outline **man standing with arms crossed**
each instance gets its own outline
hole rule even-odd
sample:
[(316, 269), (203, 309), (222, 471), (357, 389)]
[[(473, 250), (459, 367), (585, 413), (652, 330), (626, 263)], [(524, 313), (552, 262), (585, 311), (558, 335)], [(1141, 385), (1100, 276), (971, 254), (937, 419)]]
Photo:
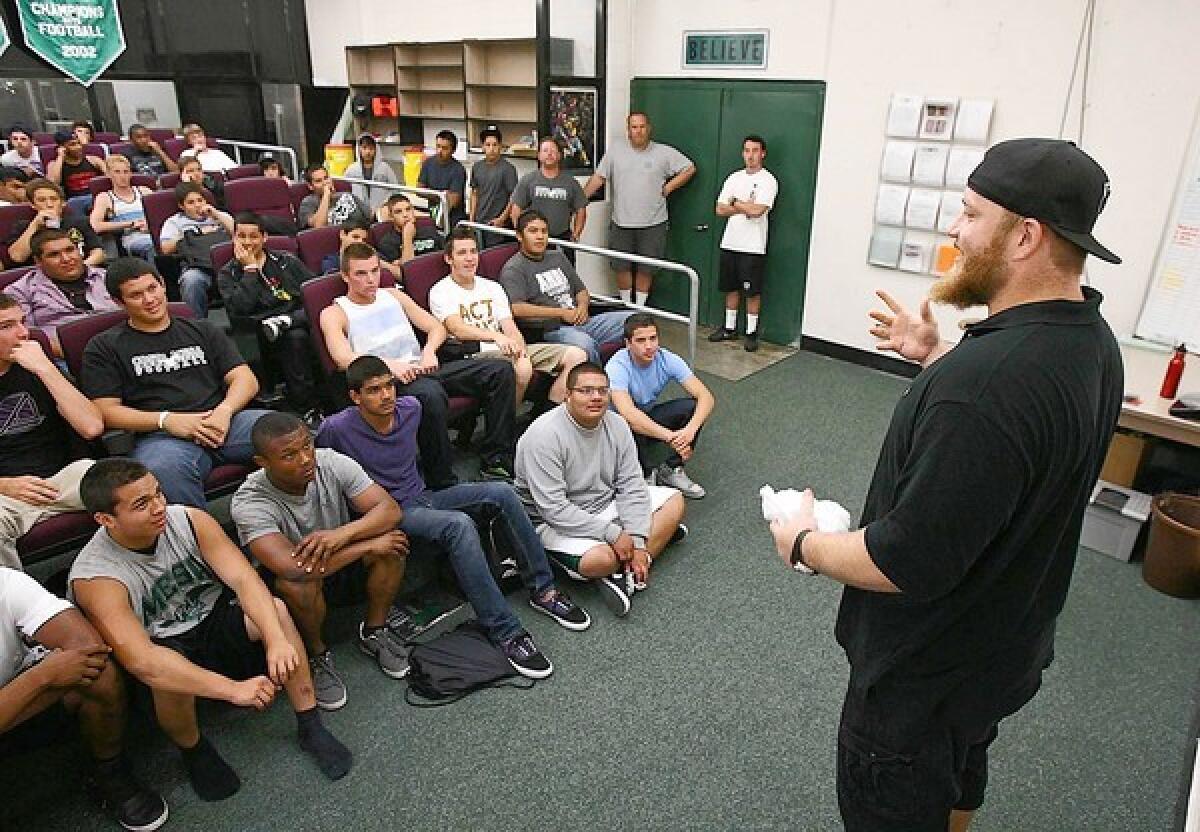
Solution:
[(961, 308), (987, 304), (990, 317), (969, 326), (957, 347), (942, 342), (926, 299), (915, 316), (881, 291), (890, 312), (872, 312), (879, 345), (925, 367), (897, 404), (864, 507), (862, 529), (842, 534), (814, 532), (812, 493), (806, 491), (797, 514), (771, 524), (779, 555), (800, 571), (818, 572), (846, 584), (835, 632), (852, 666), (838, 738), (838, 798), (847, 830), (962, 831), (983, 801), (988, 751), (1000, 721), (1031, 700), (1053, 655), (1055, 624), (1070, 584), (1084, 513), (1120, 411), (1123, 382), (1119, 346), (1099, 311), (1101, 295), (1080, 282), (1087, 254), (1120, 263), (1091, 233), (1109, 193), (1109, 179), (1096, 162), (1068, 141), (1018, 138), (992, 147), (968, 180), (963, 213), (949, 231), (962, 255), (953, 270), (932, 287), (931, 299)]
[[(647, 114), (634, 111), (627, 118), (628, 143), (615, 143), (604, 156), (584, 188), (585, 194), (590, 198), (607, 182), (611, 183), (613, 208), (610, 223), (609, 246), (617, 250), (659, 259), (665, 255), (668, 224), (667, 197), (690, 180), (696, 171), (694, 163), (674, 147), (651, 141), (651, 127)], [(646, 266), (636, 266), (630, 261), (614, 259), (610, 262), (617, 274), (618, 290), (623, 301), (645, 305), (651, 290), (653, 270)]]
[(762, 166), (766, 153), (766, 141), (760, 136), (752, 134), (744, 138), (742, 152), (745, 169), (731, 173), (726, 179), (716, 203), (717, 216), (729, 218), (721, 242), (719, 289), (726, 293), (724, 325), (709, 336), (710, 342), (736, 339), (739, 293), (746, 297), (746, 339), (744, 345), (746, 351), (753, 352), (758, 349), (758, 324), (765, 268), (765, 256), (768, 232), (768, 213), (773, 206), (777, 191), (777, 183), (773, 175)]

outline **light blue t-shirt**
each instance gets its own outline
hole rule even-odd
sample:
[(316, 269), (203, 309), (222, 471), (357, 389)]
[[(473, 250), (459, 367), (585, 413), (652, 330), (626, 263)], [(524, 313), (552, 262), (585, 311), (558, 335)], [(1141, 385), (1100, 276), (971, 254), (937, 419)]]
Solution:
[(623, 348), (612, 356), (606, 366), (611, 389), (627, 392), (640, 409), (645, 410), (652, 406), (665, 387), (672, 379), (682, 384), (694, 375), (685, 361), (677, 355), (664, 348), (660, 348), (648, 366), (640, 366), (632, 359), (627, 348)]

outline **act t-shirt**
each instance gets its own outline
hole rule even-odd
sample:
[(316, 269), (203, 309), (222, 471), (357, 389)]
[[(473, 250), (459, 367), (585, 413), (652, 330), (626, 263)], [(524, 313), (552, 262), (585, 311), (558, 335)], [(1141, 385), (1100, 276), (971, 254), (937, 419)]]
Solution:
[(136, 330), (126, 321), (91, 339), (85, 350), (81, 375), (82, 391), (90, 398), (118, 398), (126, 406), (143, 411), (204, 412), (218, 405), (225, 396), (225, 374), (246, 363), (227, 335), (208, 321), (172, 317), (169, 326), (161, 332), (151, 333)]
[(646, 367), (635, 362), (626, 347), (613, 355), (606, 366), (611, 389), (627, 392), (639, 409), (646, 410), (652, 406), (668, 383), (673, 380), (682, 384), (694, 375), (690, 367), (677, 355), (661, 347)]
[[(494, 281), (476, 275), (472, 289), (466, 289), (455, 282), (452, 277), (447, 276), (434, 285), (429, 294), (430, 311), (441, 323), (454, 314), (461, 316), (465, 324), (498, 333), (502, 332), (501, 321), (512, 318), (511, 308), (503, 288)], [(498, 351), (499, 347), (494, 342), (479, 342), (480, 351)]]
[(31, 475), (49, 479), (69, 462), (70, 441), (70, 429), (58, 410), (55, 400), (39, 378), (23, 367), (13, 364), (0, 378), (0, 476), (7, 477)]

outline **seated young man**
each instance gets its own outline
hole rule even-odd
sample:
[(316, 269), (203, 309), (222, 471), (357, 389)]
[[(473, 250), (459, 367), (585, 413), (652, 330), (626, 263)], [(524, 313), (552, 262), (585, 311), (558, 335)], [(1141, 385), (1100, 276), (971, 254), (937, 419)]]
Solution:
[(45, 333), (56, 358), (63, 357), (57, 331), (59, 326), (90, 315), (112, 311), (119, 308), (106, 289), (104, 270), (86, 265), (67, 229), (44, 228), (32, 236), (31, 247), (35, 267), (4, 290), (19, 303), (25, 313), (27, 325), (37, 327)]
[(179, 182), (196, 184), (201, 186), (210, 194), (213, 204), (220, 208), (224, 208), (224, 183), (222, 179), (218, 179), (216, 175), (204, 172), (201, 162), (193, 156), (179, 160)]
[(619, 617), (628, 614), (632, 592), (645, 586), (652, 562), (669, 544), (685, 537), (688, 529), (681, 524), (686, 506), (678, 491), (672, 488), (646, 485), (638, 461), (636, 448), (628, 423), (609, 409), (609, 379), (600, 366), (584, 362), (568, 373), (568, 397), (564, 405), (538, 417), (518, 442), (516, 462), (516, 489), (532, 518), (547, 552), (575, 578), (597, 580), (605, 601)]
[(537, 209), (527, 209), (518, 216), (516, 228), (520, 249), (504, 266), (498, 279), (508, 296), (514, 316), (520, 322), (527, 321), (542, 327), (544, 341), (575, 346), (584, 350), (592, 363), (601, 363), (600, 344), (621, 340), (625, 321), (634, 310), (619, 310), (589, 315), (590, 294), (571, 262), (558, 248), (548, 249), (549, 231), (545, 216)]
[[(321, 266), (322, 274), (331, 274), (340, 270), (341, 253), (352, 243), (370, 244), (371, 239), (370, 226), (358, 219), (350, 219), (338, 226), (339, 236), (339, 247), (337, 252), (328, 254), (322, 259)], [(389, 272), (397, 286), (403, 283), (403, 274), (399, 265), (389, 262), (381, 257), (380, 262), (381, 268)]]
[(120, 241), (122, 249), (128, 254), (152, 261), (155, 252), (153, 239), (149, 233), (141, 197), (153, 192), (149, 187), (132, 185), (132, 169), (128, 160), (120, 154), (115, 154), (108, 159), (108, 175), (112, 184), (109, 190), (96, 195), (90, 214), (90, 222), (97, 234), (109, 234)]
[(417, 225), (415, 211), (408, 197), (400, 192), (389, 197), (385, 204), (393, 226), (380, 239), (378, 250), (382, 260), (396, 267), (400, 266), (418, 256), (434, 251), (440, 251), (444, 246), (444, 237), (433, 227)]
[[(657, 323), (653, 317), (643, 312), (626, 319), (624, 327), (626, 347), (614, 354), (605, 368), (611, 380), (612, 400), (616, 409), (632, 428), (643, 473), (651, 473), (651, 449), (660, 443), (668, 447), (669, 457), (653, 470), (656, 483), (678, 489), (688, 498), (703, 498), (707, 492), (687, 475), (684, 466), (693, 456), (699, 432), (711, 413), (715, 403), (713, 395), (681, 357), (660, 346)], [(679, 383), (687, 395), (659, 403), (657, 399), (672, 379)]]
[[(81, 735), (94, 768), (88, 779), (89, 791), (125, 830), (156, 830), (167, 820), (168, 808), (162, 797), (141, 785), (133, 776), (123, 754), (126, 701), (122, 672), (110, 658), (110, 649), (78, 610), (46, 590), (32, 578), (14, 569), (0, 568), (0, 747), (7, 756), (6, 746), (17, 734), (45, 741), (38, 717), (57, 705), (77, 714)], [(9, 778), (19, 776), (15, 766), (9, 766)]]
[(453, 232), (445, 247), (445, 258), (452, 272), (432, 287), (429, 294), (430, 310), (453, 337), (476, 349), (475, 358), (504, 360), (512, 363), (516, 376), (515, 400), (517, 407), (522, 402), (535, 369), (557, 375), (548, 395), (550, 403), (560, 403), (565, 397), (565, 373), (578, 364), (587, 360), (585, 352), (578, 347), (544, 343), (527, 344), (513, 319), (507, 296), (499, 283), (476, 275), (479, 257), (475, 235), (471, 229), (461, 227)]
[(106, 281), (109, 292), (129, 313), (128, 320), (92, 338), (85, 348), (81, 380), (82, 391), (97, 405), (108, 428), (130, 431), (139, 435), (132, 455), (151, 470), (160, 480), (170, 503), (205, 508), (204, 481), (217, 464), (249, 463), (253, 455), (250, 434), (254, 422), (267, 411), (246, 408), (260, 389), (256, 378), (224, 331), (207, 321), (173, 317), (168, 309), (165, 284), (153, 265), (136, 258), (119, 258), (108, 270)]
[(18, 224), (9, 243), (8, 258), (16, 265), (29, 263), (32, 253), (32, 237), (42, 229), (61, 229), (67, 232), (88, 266), (101, 266), (107, 261), (102, 242), (93, 229), (87, 217), (68, 211), (62, 189), (56, 184), (46, 179), (33, 179), (26, 184), (26, 191), (31, 206), (37, 213), (28, 223)]
[(330, 711), (346, 705), (347, 693), (322, 634), (326, 608), (323, 590), (326, 578), (357, 579), (364, 569), (368, 609), (358, 631), (359, 650), (375, 658), (382, 672), (395, 679), (408, 674), (407, 647), (387, 626), (387, 615), (401, 584), (408, 547), (405, 533), (395, 530), (402, 514), (394, 499), (368, 476), (360, 464), (336, 451), (314, 448), (311, 432), (297, 417), (286, 413), (270, 413), (257, 422), (252, 432), (256, 461), (262, 468), (250, 475), (232, 498), (231, 513), (241, 544), (275, 576), (274, 589), (287, 605), (308, 650), (317, 704)]
[(591, 625), (587, 613), (557, 588), (544, 550), (515, 492), (507, 483), (466, 483), (435, 491), (427, 490), (418, 470), (416, 442), (421, 406), (416, 397), (396, 395), (395, 377), (382, 358), (365, 356), (353, 360), (347, 372), (347, 383), (354, 406), (329, 417), (318, 430), (317, 443), (358, 460), (376, 482), (383, 486), (404, 509), (400, 528), (413, 537), (436, 543), (448, 556), (459, 583), (491, 640), (497, 644), (517, 671), (532, 678), (544, 678), (552, 673), (552, 665), (542, 656), (508, 604), (491, 573), (472, 514), (482, 519), (499, 518), (506, 526), (509, 538), (515, 543), (517, 559), (530, 594), (529, 604), (571, 630), (580, 631)]
[(151, 689), (158, 724), (180, 750), (191, 785), (203, 801), (228, 798), (240, 788), (239, 777), (198, 729), (195, 698), (202, 697), (260, 710), (270, 705), (281, 686), (297, 716), (299, 743), (329, 779), (340, 779), (351, 769), (352, 753), (321, 724), (303, 642), (282, 601), (272, 597), (253, 567), (210, 515), (198, 509), (168, 504), (155, 476), (136, 460), (117, 457), (97, 461), (81, 483), (82, 500), (101, 527), (75, 559), (68, 578), (70, 594), (107, 642), (124, 669)]
[(166, 255), (179, 255), (182, 261), (179, 282), (180, 295), (199, 319), (206, 317), (208, 308), (208, 293), (213, 281), (212, 263), (210, 249), (212, 245), (232, 239), (234, 228), (233, 218), (210, 203), (204, 187), (194, 182), (181, 182), (175, 189), (175, 197), (180, 210), (164, 222), (159, 235), (159, 250)]
[(21, 169), (16, 167), (0, 166), (0, 206), (5, 206), (23, 204), (28, 204), (29, 200), (26, 191), (26, 184), (29, 180), (29, 175)]
[(257, 322), (272, 354), (277, 361), (284, 377), (290, 405), (313, 425), (320, 422), (320, 412), (314, 366), (315, 357), (308, 320), (302, 301), (302, 284), (313, 276), (299, 259), (289, 253), (269, 250), (265, 245), (267, 232), (259, 215), (245, 211), (235, 218), (233, 258), (223, 266), (218, 276), (218, 288), (229, 316)]
[(302, 229), (323, 227), (329, 225), (337, 226), (351, 219), (357, 220), (369, 226), (372, 220), (372, 213), (368, 205), (352, 193), (336, 191), (335, 184), (324, 164), (314, 164), (305, 169), (302, 175), (311, 192), (301, 202), (297, 212), (298, 225)]
[(0, 292), (0, 413), (7, 414), (0, 422), (0, 566), (22, 569), (16, 541), (42, 520), (53, 515), (83, 509), (78, 490), (80, 481), (92, 460), (71, 461), (72, 431), (86, 441), (101, 436), (105, 427), (99, 410), (68, 381), (36, 340), (30, 340), (23, 311), (12, 297)]
[[(515, 435), (515, 374), (510, 362), (461, 360), (440, 362), (437, 353), (447, 337), (444, 326), (399, 289), (379, 289), (380, 261), (374, 249), (367, 244), (352, 244), (342, 253), (341, 274), (348, 292), (322, 311), (320, 324), (330, 356), (341, 371), (362, 354), (382, 357), (397, 380), (398, 394), (415, 396), (421, 402), (422, 412), (418, 439), (424, 475), (432, 488), (440, 489), (456, 483), (447, 426), (449, 395), (476, 397), (485, 416), (485, 432), (480, 448), (482, 477), (493, 479), (510, 479)], [(427, 336), (424, 347), (417, 341), (414, 326)]]

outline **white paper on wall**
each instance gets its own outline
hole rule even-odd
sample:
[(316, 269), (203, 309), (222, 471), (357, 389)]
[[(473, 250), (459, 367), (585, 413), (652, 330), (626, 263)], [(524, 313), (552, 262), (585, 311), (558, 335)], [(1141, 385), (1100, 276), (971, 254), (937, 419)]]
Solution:
[(985, 149), (980, 147), (953, 145), (950, 149), (948, 156), (945, 179), (946, 187), (965, 188), (970, 174), (978, 166), (984, 155)]
[(901, 226), (905, 224), (905, 214), (910, 188), (906, 186), (886, 184), (880, 184), (878, 192), (875, 215), (876, 222), (883, 224)]
[(884, 181), (907, 183), (911, 181), (914, 154), (918, 145), (912, 142), (888, 140), (885, 145), (883, 158), (881, 166), (881, 177)]
[(986, 144), (990, 128), (990, 124), (994, 106), (994, 101), (990, 99), (963, 99), (959, 103), (953, 137), (955, 141), (980, 143)]
[(943, 191), (941, 194), (937, 225), (937, 231), (947, 233), (962, 211), (962, 193), (955, 191)]
[(902, 271), (918, 273), (928, 273), (930, 256), (932, 245), (930, 241), (906, 238), (901, 245), (901, 254), (898, 268)]
[(908, 199), (904, 224), (911, 228), (926, 230), (932, 230), (936, 228), (938, 212), (941, 200), (941, 191), (917, 188), (913, 188)]
[(917, 138), (922, 112), (923, 100), (920, 96), (893, 94), (888, 116), (886, 135), (891, 137), (906, 138)]
[(944, 184), (945, 172), (950, 146), (945, 144), (926, 143), (916, 145), (913, 164), (912, 181), (916, 184), (929, 186), (940, 187)]
[(871, 238), (868, 259), (869, 264), (891, 268), (897, 268), (899, 262), (904, 233), (902, 229), (888, 226), (876, 226)]

